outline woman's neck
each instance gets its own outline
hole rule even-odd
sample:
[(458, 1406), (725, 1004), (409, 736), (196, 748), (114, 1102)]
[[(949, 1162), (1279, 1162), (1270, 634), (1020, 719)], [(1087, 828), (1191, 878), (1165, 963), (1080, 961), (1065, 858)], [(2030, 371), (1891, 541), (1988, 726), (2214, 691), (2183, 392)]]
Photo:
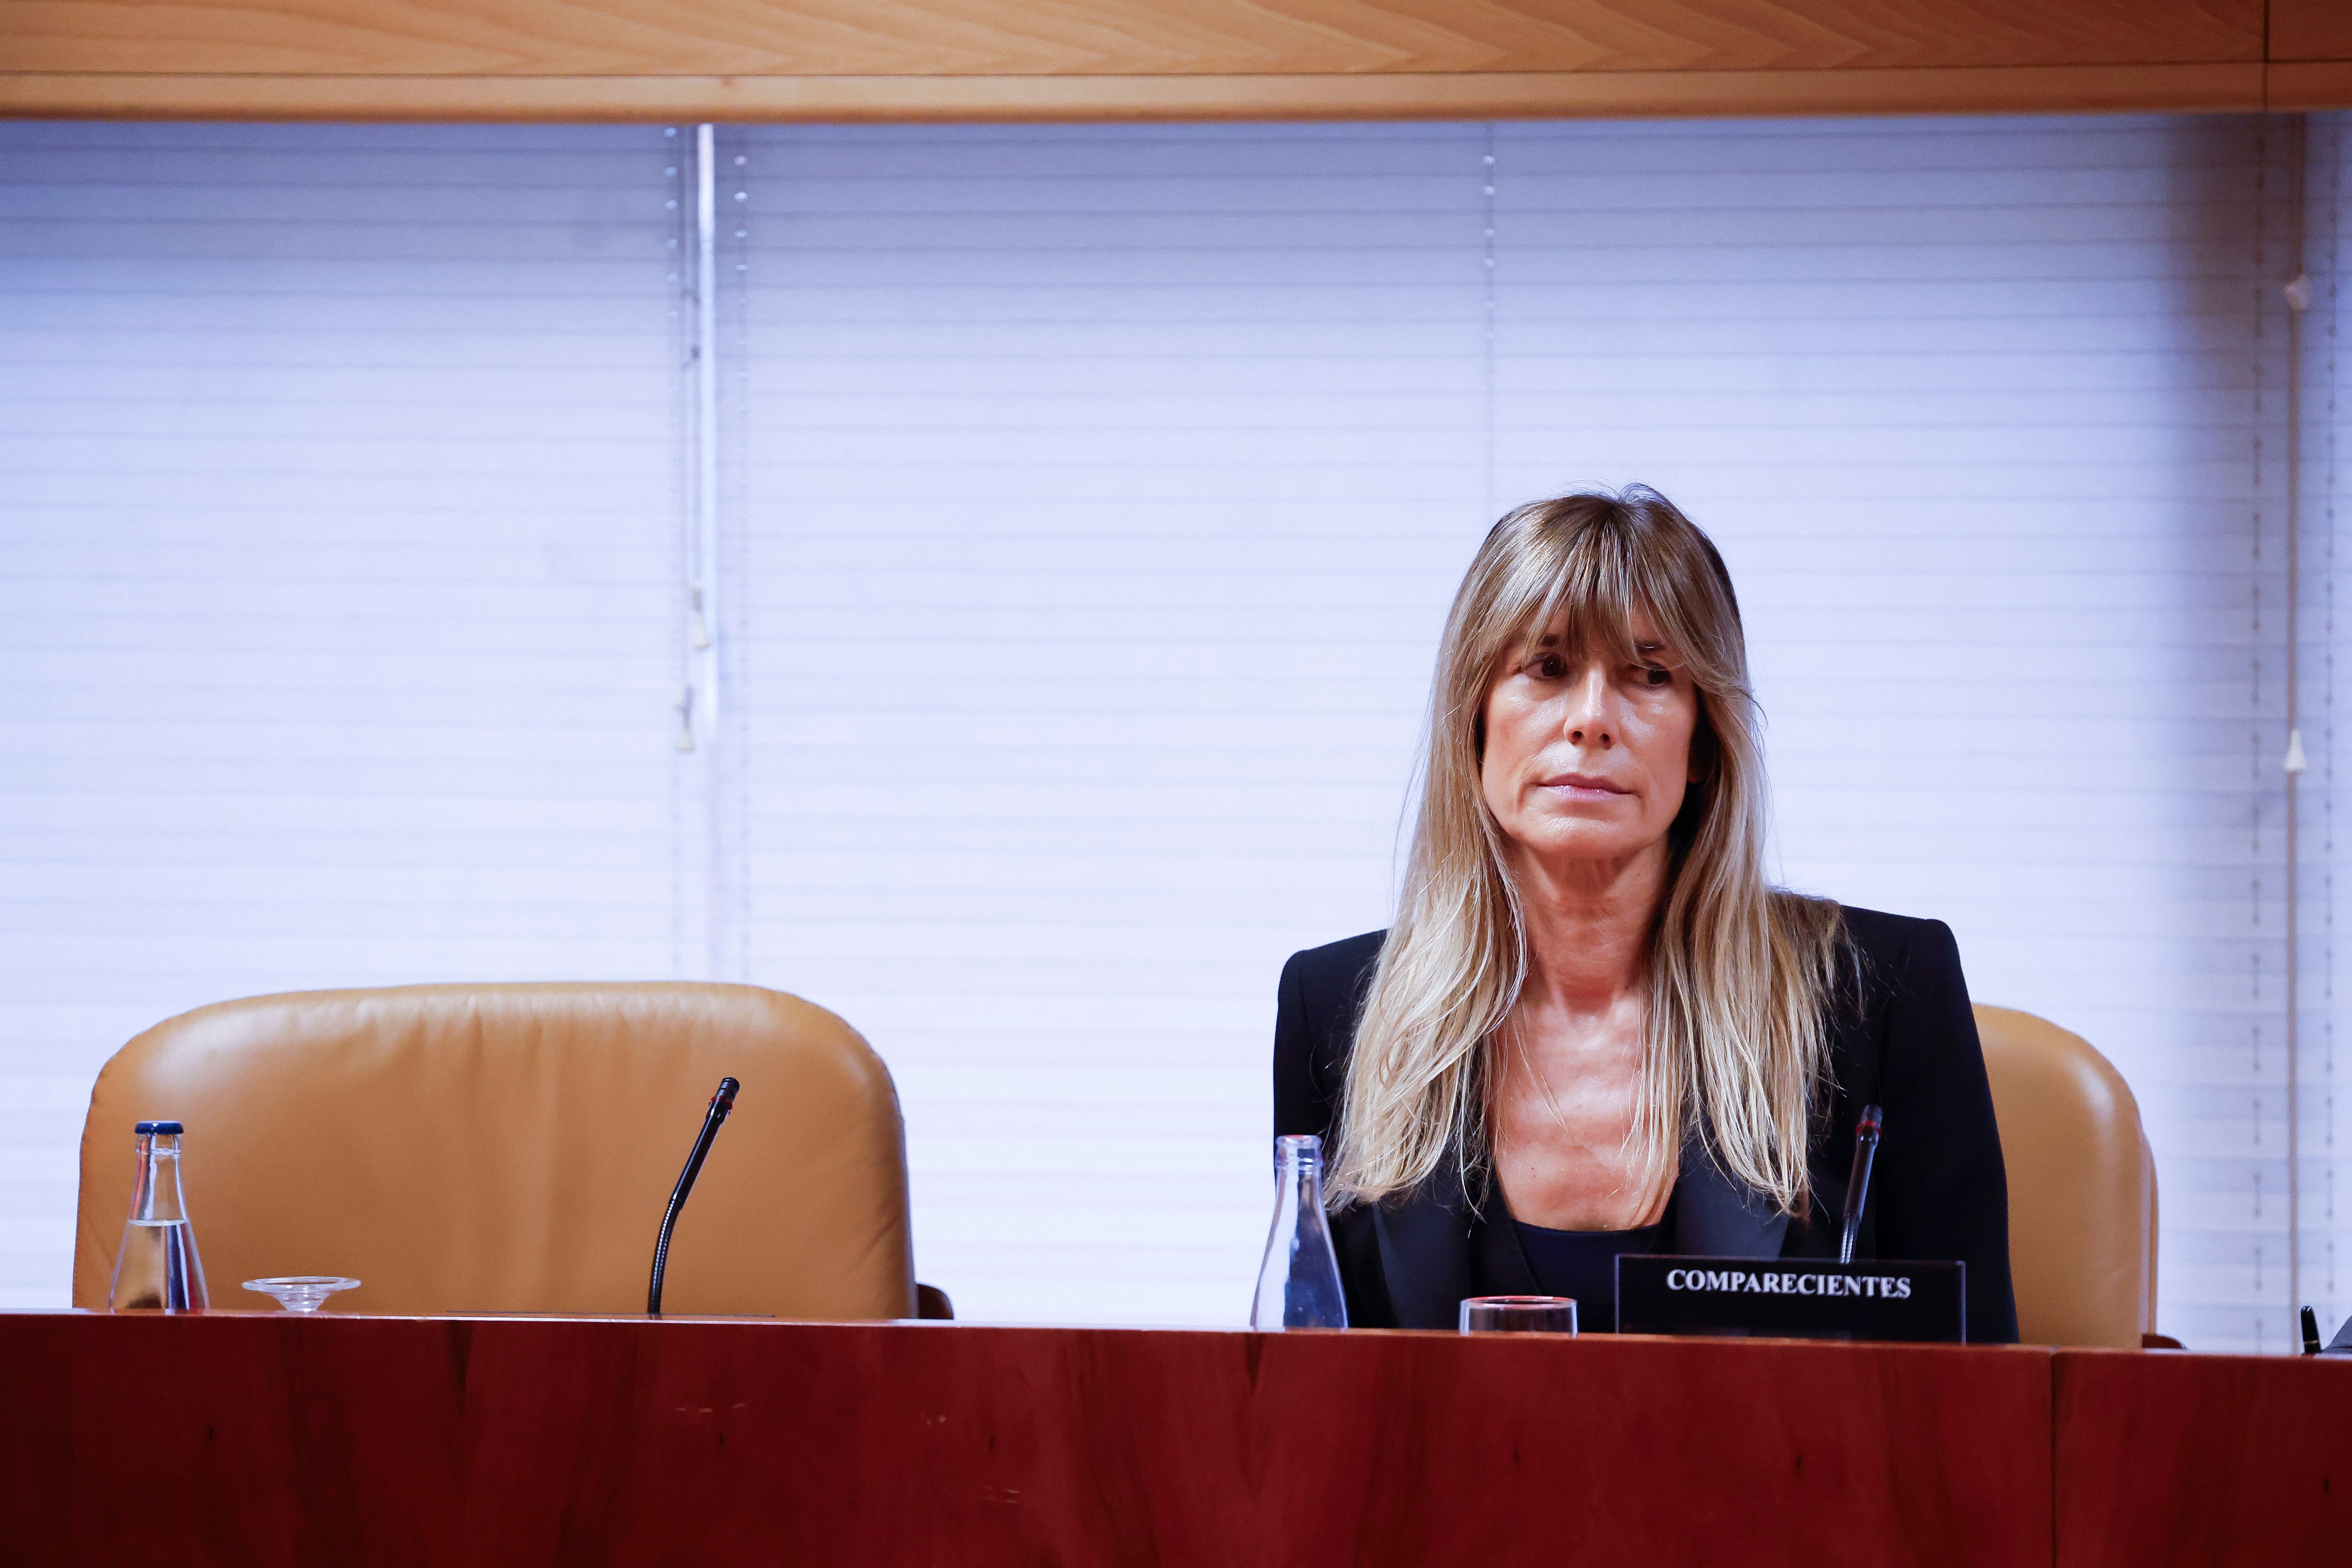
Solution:
[(1518, 847), (1510, 868), (1516, 880), (1526, 930), (1528, 972), (1521, 1000), (1542, 1012), (1556, 1008), (1570, 1014), (1600, 1013), (1634, 990), (1639, 982), (1656, 913), (1664, 892), (1670, 861), (1662, 841), (1622, 859), (1555, 861), (1538, 858)]

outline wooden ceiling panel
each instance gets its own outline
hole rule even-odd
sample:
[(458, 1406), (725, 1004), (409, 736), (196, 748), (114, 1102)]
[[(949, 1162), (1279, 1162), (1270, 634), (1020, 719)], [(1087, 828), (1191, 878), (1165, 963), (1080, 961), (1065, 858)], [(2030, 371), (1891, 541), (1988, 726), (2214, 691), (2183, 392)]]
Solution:
[(2269, 56), (2273, 61), (2352, 61), (2352, 0), (2270, 0)]
[(2252, 63), (2098, 68), (2001, 68), (1964, 70), (1832, 70), (1107, 77), (485, 77), (119, 75), (98, 77), (0, 73), (0, 115), (142, 119), (514, 121), (709, 121), (739, 122), (1103, 121), (1591, 118), (2244, 110), (2263, 104), (2263, 66)]
[(10, 72), (549, 76), (1138, 75), (1733, 70), (2096, 66), (2260, 61), (2263, 56), (2263, 0), (0, 0), (0, 58)]
[(2351, 101), (2352, 0), (0, 0), (0, 114), (503, 119), (1188, 119), (1944, 112), (2323, 107)]

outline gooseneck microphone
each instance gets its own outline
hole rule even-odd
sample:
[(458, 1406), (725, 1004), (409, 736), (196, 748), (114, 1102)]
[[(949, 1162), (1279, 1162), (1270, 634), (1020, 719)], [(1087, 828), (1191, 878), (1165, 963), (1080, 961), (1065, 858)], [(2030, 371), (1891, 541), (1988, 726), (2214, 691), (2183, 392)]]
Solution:
[(711, 1101), (700, 1131), (669, 1200), (659, 1230), (652, 1265), (647, 1310), (649, 1316), (660, 1317), (667, 1258), (674, 1226), (693, 1187), (717, 1132), (731, 1110), (740, 1084), (732, 1076), (723, 1078)]
[(1853, 1158), (1844, 1202), (1839, 1263), (1853, 1264), (1864, 1211), (1866, 1205), (1875, 1156), (1881, 1140), (1882, 1110), (1878, 1105), (1864, 1106), (1856, 1131)]

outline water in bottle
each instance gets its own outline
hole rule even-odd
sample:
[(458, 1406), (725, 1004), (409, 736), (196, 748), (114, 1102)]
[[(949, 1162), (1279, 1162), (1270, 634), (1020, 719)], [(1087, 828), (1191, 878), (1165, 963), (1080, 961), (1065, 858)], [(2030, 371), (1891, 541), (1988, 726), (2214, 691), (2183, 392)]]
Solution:
[(1254, 1330), (1347, 1327), (1344, 1297), (1321, 1192), (1322, 1148), (1318, 1136), (1277, 1137), (1276, 1147), (1276, 1205), (1251, 1316)]
[(182, 1123), (167, 1121), (136, 1123), (138, 1163), (131, 1212), (116, 1262), (109, 1304), (113, 1310), (203, 1311), (209, 1302), (197, 1247), (186, 1208), (181, 1182)]

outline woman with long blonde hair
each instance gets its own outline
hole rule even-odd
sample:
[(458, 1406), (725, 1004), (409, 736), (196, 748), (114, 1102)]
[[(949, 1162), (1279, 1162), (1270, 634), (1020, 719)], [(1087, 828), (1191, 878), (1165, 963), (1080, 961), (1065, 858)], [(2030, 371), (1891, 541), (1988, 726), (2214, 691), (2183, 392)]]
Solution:
[(1768, 794), (1739, 612), (1727, 571), (1706, 535), (1653, 489), (1573, 494), (1515, 510), (1489, 532), (1457, 593), (1436, 660), (1419, 811), (1393, 926), (1295, 955), (1282, 975), (1275, 1057), (1276, 1134), (1319, 1134), (1331, 1152), (1333, 1225), (1351, 1325), (1451, 1328), (1464, 1297), (1538, 1293), (1576, 1297), (1587, 1330), (1613, 1328), (1613, 1260), (1621, 1252), (1834, 1258), (1859, 1109), (1883, 1106), (1885, 1134), (1856, 1256), (1965, 1260), (1969, 1338), (2014, 1341), (2003, 1165), (1987, 1079), (1953, 938), (1943, 923), (1856, 910), (1770, 886), (1764, 867)]

